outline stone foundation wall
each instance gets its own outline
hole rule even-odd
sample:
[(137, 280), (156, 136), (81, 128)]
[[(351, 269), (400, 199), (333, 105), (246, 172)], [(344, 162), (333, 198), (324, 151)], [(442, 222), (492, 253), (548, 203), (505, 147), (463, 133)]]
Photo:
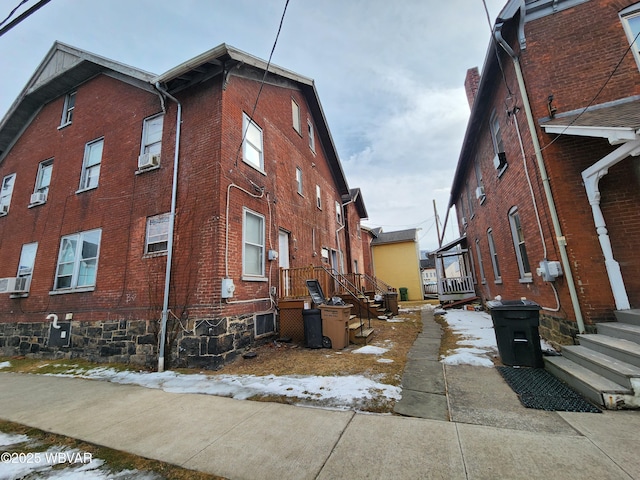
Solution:
[[(576, 344), (575, 338), (579, 332), (578, 327), (576, 322), (565, 319), (561, 319), (546, 315), (541, 312), (540, 317), (539, 332), (542, 338), (546, 339), (556, 350), (561, 350), (563, 345), (572, 345)], [(585, 325), (586, 333), (596, 333), (596, 325)]]
[[(50, 339), (51, 322), (15, 323), (0, 323), (0, 355), (9, 357), (16, 356), (57, 359), (64, 358), (82, 358), (93, 362), (134, 364), (147, 368), (155, 368), (157, 364), (158, 346), (157, 323), (140, 320), (123, 320), (119, 321), (91, 322), (71, 321), (70, 346), (52, 346)], [(257, 341), (254, 336), (254, 315), (189, 321), (185, 329), (181, 328), (170, 350), (170, 358), (168, 364), (170, 368), (181, 367), (207, 369), (215, 370), (232, 361), (245, 350)]]

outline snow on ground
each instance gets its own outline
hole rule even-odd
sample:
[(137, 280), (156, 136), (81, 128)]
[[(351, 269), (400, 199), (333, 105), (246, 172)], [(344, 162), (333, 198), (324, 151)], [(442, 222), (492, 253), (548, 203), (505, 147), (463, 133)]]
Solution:
[(458, 347), (452, 351), (445, 357), (441, 359), (442, 363), (453, 365), (465, 364), (478, 366), (493, 367), (492, 357), (498, 354), (497, 345), (491, 316), (485, 312), (471, 311), (459, 309), (446, 310), (446, 314), (442, 315), (453, 332), (462, 336), (462, 340), (458, 342)]
[(0, 369), (8, 368), (12, 365), (11, 364), (9, 361), (3, 361), (5, 362), (0, 362)]

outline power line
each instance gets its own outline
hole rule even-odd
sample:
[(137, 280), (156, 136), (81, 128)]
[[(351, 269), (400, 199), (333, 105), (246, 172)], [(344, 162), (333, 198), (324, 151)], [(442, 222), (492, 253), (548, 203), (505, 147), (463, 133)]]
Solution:
[[(34, 13), (52, 0), (39, 0), (41, 1), (27, 10), (5, 26), (0, 29), (0, 36), (4, 35), (4, 34)], [(23, 0), (20, 4), (13, 9), (7, 18), (4, 19), (0, 25), (4, 24), (6, 22), (11, 18), (18, 8), (29, 0)]]

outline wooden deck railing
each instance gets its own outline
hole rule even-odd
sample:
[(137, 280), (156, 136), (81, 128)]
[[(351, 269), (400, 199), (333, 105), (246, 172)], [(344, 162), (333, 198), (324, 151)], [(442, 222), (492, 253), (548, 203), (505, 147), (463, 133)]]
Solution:
[(438, 295), (458, 294), (475, 293), (473, 279), (471, 275), (456, 277), (448, 278), (440, 278), (438, 281)]

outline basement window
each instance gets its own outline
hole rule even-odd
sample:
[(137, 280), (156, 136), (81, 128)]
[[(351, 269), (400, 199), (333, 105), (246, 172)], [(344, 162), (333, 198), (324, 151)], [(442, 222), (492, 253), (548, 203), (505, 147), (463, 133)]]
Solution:
[(271, 334), (275, 332), (275, 316), (273, 312), (270, 313), (262, 314), (255, 316), (254, 324), (255, 332), (255, 337), (260, 337), (266, 335)]

